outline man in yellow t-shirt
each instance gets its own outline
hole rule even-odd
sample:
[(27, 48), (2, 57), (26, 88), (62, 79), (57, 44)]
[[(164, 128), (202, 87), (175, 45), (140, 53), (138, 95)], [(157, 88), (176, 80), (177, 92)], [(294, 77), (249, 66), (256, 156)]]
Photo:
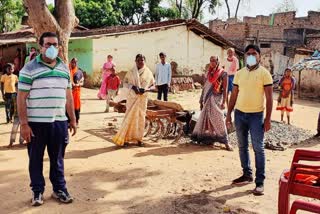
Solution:
[(13, 117), (14, 113), (14, 104), (16, 97), (17, 93), (16, 88), (18, 81), (18, 77), (14, 74), (13, 73), (14, 69), (14, 65), (10, 63), (7, 63), (4, 68), (5, 74), (1, 76), (1, 81), (0, 79), (1, 85), (1, 91), (3, 99), (5, 102), (5, 107), (6, 117), (7, 123), (12, 122)]
[[(231, 124), (231, 113), (235, 107), (235, 124), (238, 141), (240, 160), (243, 171), (243, 175), (237, 179), (233, 180), (233, 184), (244, 184), (252, 182), (253, 180), (248, 147), (248, 136), (250, 131), (252, 145), (255, 156), (256, 176), (255, 180), (256, 186), (252, 193), (256, 195), (264, 195), (265, 166), (264, 137), (264, 133), (270, 130), (271, 126), (271, 116), (273, 100), (272, 97), (272, 87), (273, 81), (270, 72), (260, 65), (260, 50), (258, 46), (254, 45), (248, 45), (245, 49), (246, 63), (246, 67), (238, 71), (236, 74), (233, 82), (234, 86), (228, 108), (226, 123), (229, 128)], [(266, 116), (264, 120), (264, 97), (266, 97)]]

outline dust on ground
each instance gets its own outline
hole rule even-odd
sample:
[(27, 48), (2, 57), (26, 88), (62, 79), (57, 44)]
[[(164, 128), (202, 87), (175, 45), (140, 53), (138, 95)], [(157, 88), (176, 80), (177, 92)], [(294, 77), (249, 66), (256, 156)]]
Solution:
[[(5, 148), (8, 143), (11, 126), (4, 124), (5, 118), (0, 116), (0, 178), (1, 202), (0, 207), (1, 213), (109, 213), (162, 214), (171, 213), (182, 214), (243, 213), (277, 213), (278, 180), (282, 171), (289, 167), (295, 148), (320, 149), (319, 139), (310, 138), (296, 145), (290, 145), (286, 151), (274, 151), (266, 150), (266, 171), (265, 196), (257, 197), (251, 194), (254, 184), (238, 187), (230, 185), (231, 181), (241, 174), (241, 170), (237, 147), (232, 153), (217, 147), (197, 146), (183, 143), (173, 144), (169, 141), (162, 141), (158, 143), (150, 141), (145, 148), (135, 147), (120, 150), (111, 143), (111, 138), (116, 130), (107, 128), (110, 121), (121, 120), (124, 114), (112, 113), (103, 113), (106, 101), (96, 100), (96, 90), (82, 89), (82, 110), (79, 133), (71, 141), (67, 148), (65, 160), (65, 174), (69, 191), (75, 198), (74, 203), (68, 205), (60, 204), (50, 198), (52, 188), (48, 178), (49, 164), (47, 154), (44, 159), (44, 174), (46, 181), (45, 203), (42, 207), (34, 208), (30, 206), (31, 191), (29, 187), (28, 164), (28, 157), (25, 147), (15, 146), (11, 149)], [(296, 101), (292, 118), (292, 125), (311, 131), (314, 135), (320, 106), (319, 102)], [(194, 91), (168, 95), (170, 99), (182, 104), (185, 109), (199, 109), (198, 101), (201, 91)], [(280, 120), (280, 112), (273, 112), (273, 120)], [(253, 159), (253, 154), (251, 150), (250, 154)], [(0, 111), (4, 114), (3, 107)]]

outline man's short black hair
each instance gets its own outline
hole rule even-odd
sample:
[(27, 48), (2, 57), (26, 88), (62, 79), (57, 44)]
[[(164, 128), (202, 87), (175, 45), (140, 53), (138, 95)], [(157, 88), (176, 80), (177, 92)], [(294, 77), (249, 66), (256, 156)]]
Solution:
[(57, 34), (52, 32), (44, 32), (41, 36), (39, 40), (39, 44), (42, 46), (43, 46), (44, 40), (44, 38), (51, 37), (53, 37), (58, 38)]
[(166, 57), (166, 54), (164, 52), (160, 52), (159, 57)]
[(250, 45), (246, 46), (245, 51), (245, 53), (249, 51), (249, 49), (253, 49), (256, 50), (260, 55), (261, 53), (260, 48), (256, 45), (252, 44), (248, 44)]

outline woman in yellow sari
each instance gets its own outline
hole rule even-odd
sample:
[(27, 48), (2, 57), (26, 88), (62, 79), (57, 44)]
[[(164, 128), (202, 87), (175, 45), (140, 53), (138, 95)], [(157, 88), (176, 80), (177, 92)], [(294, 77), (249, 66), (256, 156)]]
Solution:
[(135, 59), (136, 64), (132, 70), (128, 72), (125, 77), (123, 82), (125, 87), (129, 88), (126, 105), (126, 111), (124, 119), (120, 128), (116, 135), (112, 139), (115, 144), (119, 146), (128, 146), (132, 144), (134, 145), (143, 146), (142, 138), (143, 138), (145, 123), (145, 119), (147, 107), (147, 101), (148, 95), (145, 91), (151, 87), (154, 83), (154, 78), (152, 73), (149, 68), (145, 64), (145, 58), (142, 54), (138, 54)]

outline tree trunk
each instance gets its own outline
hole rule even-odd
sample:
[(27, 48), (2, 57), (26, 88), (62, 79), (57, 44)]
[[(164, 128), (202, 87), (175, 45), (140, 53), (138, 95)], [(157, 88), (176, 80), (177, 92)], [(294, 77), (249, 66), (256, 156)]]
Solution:
[(78, 19), (76, 18), (72, 0), (55, 0), (55, 17), (51, 14), (48, 8), (45, 0), (24, 0), (24, 5), (28, 14), (28, 23), (34, 30), (36, 36), (38, 40), (42, 33), (47, 32), (54, 32), (58, 35), (61, 47), (60, 57), (66, 62), (68, 61), (68, 44), (70, 36), (74, 27), (78, 25)]
[(235, 13), (235, 17), (237, 20), (237, 18), (239, 7), (241, 0), (238, 0), (238, 1)]
[(198, 1), (196, 0), (192, 2), (195, 3), (193, 5), (192, 12), (192, 16), (190, 17), (194, 18), (197, 18), (195, 15), (197, 8)]
[(204, 3), (204, 1), (203, 0), (199, 0), (198, 3), (198, 5), (195, 16), (196, 16), (197, 19), (201, 17), (199, 17), (200, 15), (201, 9)]
[(230, 9), (229, 5), (228, 0), (225, 0), (225, 1), (227, 8), (228, 16), (228, 20), (231, 16)]
[(180, 1), (176, 0), (176, 6), (178, 9), (179, 14), (179, 18), (181, 18), (182, 12), (182, 1), (184, 0), (178, 0)]

